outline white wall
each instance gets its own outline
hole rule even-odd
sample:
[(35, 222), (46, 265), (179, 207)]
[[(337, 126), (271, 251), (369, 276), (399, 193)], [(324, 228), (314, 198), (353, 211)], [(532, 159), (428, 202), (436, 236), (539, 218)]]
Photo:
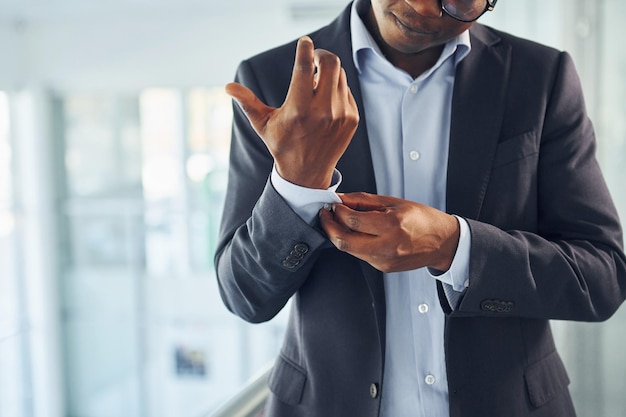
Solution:
[[(240, 2), (231, 5), (241, 3), (246, 13), (229, 10), (215, 11), (207, 7), (194, 7), (193, 3), (183, 4), (179, 7), (142, 8), (114, 6), (96, 13), (92, 11), (57, 13), (42, 16), (29, 12), (30, 20), (0, 14), (0, 53), (3, 63), (0, 67), (0, 88), (14, 89), (34, 83), (55, 90), (82, 90), (131, 91), (150, 86), (211, 86), (224, 84), (232, 79), (239, 60), (262, 50), (297, 37), (329, 20), (329, 15), (303, 21), (295, 21), (291, 18), (289, 10), (282, 2)], [(347, 2), (335, 0), (331, 16), (341, 9)]]

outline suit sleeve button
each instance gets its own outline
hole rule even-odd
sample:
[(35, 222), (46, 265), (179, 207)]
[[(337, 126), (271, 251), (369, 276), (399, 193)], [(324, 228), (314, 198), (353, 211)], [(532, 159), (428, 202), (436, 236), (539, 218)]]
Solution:
[(287, 258), (282, 263), (283, 266), (288, 269), (294, 269), (300, 263), (299, 260)]
[(294, 246), (294, 251), (299, 254), (303, 255), (307, 253), (309, 250), (309, 246), (303, 243), (299, 243)]
[(492, 299), (488, 300), (484, 300), (481, 304), (481, 309), (484, 311), (488, 311), (496, 313), (510, 313), (513, 309), (515, 305), (512, 301), (493, 300)]

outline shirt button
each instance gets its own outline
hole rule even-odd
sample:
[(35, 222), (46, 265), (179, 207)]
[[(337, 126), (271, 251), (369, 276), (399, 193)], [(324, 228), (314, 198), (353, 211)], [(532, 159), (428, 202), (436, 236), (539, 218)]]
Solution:
[(419, 159), (420, 157), (420, 156), (419, 152), (415, 151), (411, 151), (409, 154), (410, 159), (414, 161)]
[(428, 312), (429, 308), (430, 307), (426, 304), (420, 304), (418, 307), (418, 309), (419, 313), (424, 314)]
[(370, 386), (370, 394), (371, 398), (376, 399), (378, 396), (378, 384), (374, 383), (373, 382)]
[(416, 93), (418, 89), (417, 85), (413, 84), (410, 88), (410, 92), (414, 94)]
[(432, 375), (427, 375), (425, 378), (425, 383), (428, 385), (432, 385), (436, 382), (436, 378)]

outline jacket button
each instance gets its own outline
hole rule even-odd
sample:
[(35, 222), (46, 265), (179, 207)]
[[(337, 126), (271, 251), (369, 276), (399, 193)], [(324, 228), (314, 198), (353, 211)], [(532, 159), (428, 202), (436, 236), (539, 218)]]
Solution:
[(309, 249), (308, 245), (307, 245), (303, 243), (299, 243), (294, 246), (294, 251), (299, 254), (303, 255), (307, 253)]
[(488, 300), (484, 300), (481, 304), (481, 309), (484, 311), (488, 311), (496, 313), (510, 313), (513, 309), (515, 305), (512, 301), (508, 301), (494, 300), (490, 299)]
[(290, 252), (288, 256), (283, 260), (282, 265), (288, 269), (292, 269), (296, 268), (309, 250), (309, 246), (304, 243), (297, 243)]
[(290, 259), (288, 258), (283, 261), (282, 264), (285, 268), (292, 269), (294, 269), (297, 265), (298, 267), (299, 262), (298, 260)]
[(371, 398), (375, 399), (377, 398), (379, 393), (379, 389), (378, 384), (374, 383), (373, 382), (370, 386), (370, 394)]

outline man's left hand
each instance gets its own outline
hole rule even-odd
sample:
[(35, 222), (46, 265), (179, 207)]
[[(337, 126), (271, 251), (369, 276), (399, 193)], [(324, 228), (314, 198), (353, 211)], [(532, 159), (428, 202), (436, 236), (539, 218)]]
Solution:
[(332, 211), (321, 209), (320, 214), (321, 225), (333, 244), (339, 249), (367, 262), (382, 272), (396, 272), (428, 267), (444, 272), (449, 269), (454, 258), (460, 235), (460, 227), (455, 217), (425, 205), (397, 198), (363, 193), (338, 194), (344, 204), (334, 204)]

